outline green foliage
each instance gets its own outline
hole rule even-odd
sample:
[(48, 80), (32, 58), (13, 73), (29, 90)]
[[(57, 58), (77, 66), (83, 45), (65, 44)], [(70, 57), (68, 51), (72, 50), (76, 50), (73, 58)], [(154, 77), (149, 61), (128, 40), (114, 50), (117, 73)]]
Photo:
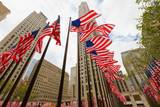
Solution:
[(141, 53), (141, 58), (144, 59), (140, 61), (142, 65), (143, 64), (144, 65), (148, 63), (150, 58), (150, 55), (154, 56), (156, 59), (160, 59), (160, 28), (160, 1), (158, 0), (136, 0), (136, 3), (141, 3), (143, 4), (141, 8), (139, 8), (144, 10), (144, 11), (143, 15), (138, 19), (139, 24), (137, 25), (137, 29), (142, 31), (142, 37), (139, 41), (138, 44), (139, 44), (145, 48), (142, 54)]
[[(26, 84), (18, 84), (18, 86), (17, 86), (15, 91), (12, 97), (12, 100), (18, 100), (16, 99), (20, 100), (24, 100), (23, 99), (28, 88), (28, 85)], [(30, 95), (29, 100), (30, 101), (34, 101), (34, 98), (36, 94), (34, 93)]]

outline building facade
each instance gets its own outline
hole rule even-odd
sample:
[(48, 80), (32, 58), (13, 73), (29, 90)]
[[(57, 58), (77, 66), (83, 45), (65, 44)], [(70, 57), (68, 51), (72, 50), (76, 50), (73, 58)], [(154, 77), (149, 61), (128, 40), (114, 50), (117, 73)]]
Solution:
[[(89, 84), (90, 84), (91, 96), (92, 105), (95, 107), (97, 106), (93, 101), (97, 99), (99, 103), (100, 103), (102, 107), (102, 103), (103, 103), (105, 107), (114, 107), (114, 106), (118, 107), (117, 103), (113, 103), (114, 100), (115, 102), (117, 101), (113, 99), (113, 94), (107, 85), (107, 81), (104, 77), (104, 76), (97, 66), (96, 67), (96, 62), (91, 60), (90, 54), (86, 54), (86, 40), (87, 40), (94, 36), (98, 35), (98, 32), (94, 32), (89, 36), (81, 43), (80, 44), (78, 39), (78, 50), (77, 55), (79, 60), (77, 60), (77, 64), (76, 81), (76, 98), (78, 101), (78, 69), (79, 71), (80, 69), (80, 74), (81, 92), (81, 96), (82, 102), (85, 101), (89, 101)], [(89, 8), (86, 2), (82, 2), (80, 6), (79, 7), (78, 17), (80, 17), (89, 12)], [(100, 99), (103, 98), (108, 99), (104, 101), (104, 104), (103, 101)], [(88, 82), (88, 77), (86, 76), (89, 76), (90, 83), (89, 83)], [(87, 70), (89, 73), (89, 75), (87, 75)], [(97, 98), (96, 97), (96, 92), (97, 94)], [(79, 33), (78, 36), (79, 38)], [(97, 92), (96, 90), (97, 88)], [(78, 68), (79, 66), (79, 69)]]
[(75, 86), (76, 82), (76, 67), (77, 66), (73, 67), (72, 66), (70, 74), (69, 87), (69, 94), (71, 98), (71, 101), (75, 100), (76, 96), (76, 90)]
[[(61, 78), (61, 71), (62, 73), (61, 69), (51, 63), (46, 60), (43, 60), (42, 65), (41, 64), (40, 70), (33, 87), (32, 92), (32, 93), (36, 93), (36, 95), (35, 100), (40, 102), (42, 103), (49, 102), (56, 103), (58, 98), (59, 87)], [(69, 77), (68, 73), (65, 72), (64, 81), (63, 92), (62, 97), (62, 101), (68, 101), (70, 97), (68, 95), (69, 78)], [(39, 62), (40, 61), (37, 61), (29, 78), (28, 83), (29, 84), (33, 76), (37, 66)]]
[(124, 80), (117, 80), (119, 79), (114, 80), (114, 82), (119, 91), (124, 95), (127, 101), (127, 103), (123, 106), (128, 107), (150, 107), (147, 101), (147, 100), (141, 91), (136, 90), (132, 88), (131, 87), (130, 83), (131, 84), (129, 79), (126, 75), (124, 76), (122, 72), (123, 71), (120, 71), (116, 74), (119, 74), (117, 75), (123, 79)]
[(10, 10), (5, 6), (3, 5), (1, 1), (0, 2), (0, 21), (1, 21), (6, 18), (7, 14), (10, 14)]
[[(36, 13), (35, 11), (33, 12), (28, 16), (18, 25), (6, 36), (3, 39), (0, 43), (0, 54), (1, 54), (6, 51), (12, 47), (17, 44), (20, 39), (20, 36), (22, 36), (26, 34), (31, 33), (31, 32), (39, 29), (40, 28), (41, 28), (34, 41), (33, 40), (32, 45), (30, 49), (30, 50), (27, 51), (23, 58), (23, 61), (20, 63), (19, 63), (14, 72), (14, 73), (10, 79), (12, 81), (14, 81), (17, 77), (19, 73), (20, 71), (21, 73), (22, 68), (23, 68), (27, 61), (28, 59), (29, 61), (29, 63), (27, 63), (26, 68), (27, 68), (34, 54), (33, 50), (34, 50), (34, 47), (42, 30), (46, 25), (47, 24), (46, 22), (47, 18), (42, 12), (38, 13)], [(15, 66), (16, 64), (14, 61), (11, 66), (7, 72), (9, 73)], [(3, 73), (4, 73), (6, 69), (0, 74), (1, 76), (2, 74)], [(33, 54), (30, 53), (32, 53), (33, 51)]]
[(132, 50), (123, 52), (121, 53), (123, 64), (127, 72), (130, 79), (133, 84), (134, 88), (135, 86), (136, 91), (140, 85), (141, 85), (142, 81), (146, 79), (147, 78), (145, 72), (144, 74), (145, 68), (145, 66), (141, 66), (140, 61), (139, 63), (140, 55), (143, 51), (143, 49), (139, 48)]

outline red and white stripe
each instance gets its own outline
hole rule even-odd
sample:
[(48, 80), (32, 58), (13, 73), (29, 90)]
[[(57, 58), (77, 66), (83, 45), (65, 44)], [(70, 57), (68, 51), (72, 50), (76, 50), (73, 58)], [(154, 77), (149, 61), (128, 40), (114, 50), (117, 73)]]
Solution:
[[(84, 33), (81, 34), (80, 39), (80, 43), (84, 41), (93, 31), (98, 31), (102, 33), (104, 35), (102, 36), (108, 37), (110, 36), (108, 36), (111, 31), (111, 29), (112, 31), (115, 25), (111, 24), (102, 24), (104, 25), (97, 26), (93, 28), (93, 29), (88, 32)], [(103, 29), (103, 30), (102, 31), (102, 29)]]
[(111, 40), (105, 37), (99, 35), (97, 36), (93, 37), (89, 40), (95, 45), (91, 47), (87, 47), (86, 49), (87, 53), (89, 53), (97, 49), (104, 49), (109, 46), (112, 42)]
[(79, 19), (81, 23), (82, 24), (79, 26), (83, 26), (88, 23), (92, 21), (96, 18), (102, 15), (97, 13), (93, 10), (91, 10), (83, 16), (79, 18)]
[(41, 53), (43, 44), (43, 40), (41, 39), (39, 39), (36, 44), (35, 46), (35, 50), (36, 52)]
[(96, 23), (97, 22), (92, 23), (94, 22), (90, 22), (88, 23), (83, 26), (78, 27), (78, 28), (74, 26), (71, 26), (70, 32), (74, 32), (81, 33), (88, 32), (93, 29), (93, 27)]
[(56, 45), (59, 44), (57, 45), (61, 45), (60, 36), (60, 23), (57, 23), (57, 19), (56, 22), (55, 20), (53, 24), (52, 22), (52, 26), (51, 24), (50, 28), (54, 28), (52, 30), (51, 37), (52, 35), (52, 38), (56, 40)]
[(115, 73), (117, 73), (120, 69), (121, 66), (119, 65), (108, 65), (107, 67), (112, 71)]

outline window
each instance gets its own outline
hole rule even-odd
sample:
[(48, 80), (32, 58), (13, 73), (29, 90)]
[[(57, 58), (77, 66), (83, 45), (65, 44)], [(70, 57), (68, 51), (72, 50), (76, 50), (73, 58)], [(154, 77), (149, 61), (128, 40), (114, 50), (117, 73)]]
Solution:
[(133, 96), (136, 102), (137, 101), (141, 101), (141, 99), (139, 95), (133, 95)]
[(131, 101), (129, 96), (125, 96), (125, 97), (127, 101)]

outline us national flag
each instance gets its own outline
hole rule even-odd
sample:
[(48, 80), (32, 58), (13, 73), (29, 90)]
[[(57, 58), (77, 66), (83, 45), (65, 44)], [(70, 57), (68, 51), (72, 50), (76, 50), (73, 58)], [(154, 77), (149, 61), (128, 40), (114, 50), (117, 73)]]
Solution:
[(117, 73), (120, 69), (121, 66), (119, 65), (108, 65), (107, 67), (112, 71), (115, 73)]
[(73, 21), (72, 22), (72, 26), (79, 28), (80, 26), (84, 26), (88, 23), (91, 22), (96, 18), (102, 15), (97, 13), (93, 10), (92, 10), (90, 11), (81, 17)]
[(151, 55), (152, 60), (160, 67), (160, 62), (152, 56)]
[(101, 50), (101, 49), (105, 50), (104, 49), (109, 46), (112, 42), (111, 40), (105, 37), (98, 35), (99, 36), (92, 37), (90, 40), (86, 41), (86, 49), (87, 53), (89, 53), (96, 50), (97, 49)]
[(159, 70), (160, 73), (160, 67), (152, 60), (150, 60), (153, 64), (154, 67)]
[[(114, 52), (109, 52), (109, 50), (103, 49), (99, 50), (101, 49), (96, 49), (96, 51), (92, 51), (91, 54), (92, 55), (102, 58), (105, 58), (106, 60), (109, 59), (113, 59), (114, 55)], [(94, 58), (94, 57), (93, 56), (93, 58)]]
[(61, 45), (60, 36), (60, 17), (57, 17), (59, 18), (55, 21), (53, 22), (55, 23), (51, 23), (53, 24), (49, 27), (52, 28), (52, 33), (51, 34), (52, 38), (56, 40), (56, 45)]
[(153, 80), (153, 79), (149, 73), (147, 71), (146, 74), (152, 86), (157, 93), (158, 91), (158, 89), (157, 82)]
[(71, 26), (70, 32), (74, 32), (81, 33), (88, 32), (93, 29), (93, 26), (97, 23), (95, 22), (90, 22), (88, 23), (83, 26), (78, 27), (78, 28), (74, 26)]
[(8, 68), (8, 66), (12, 60), (13, 56), (15, 53), (15, 49), (17, 45), (17, 44), (11, 48), (3, 53), (4, 54), (0, 55), (0, 72), (2, 72), (7, 66)]
[(21, 37), (20, 36), (20, 41), (19, 41), (17, 46), (15, 50), (16, 50), (16, 51), (13, 57), (13, 60), (17, 63), (19, 59), (22, 59), (25, 54), (27, 50), (29, 50), (32, 44), (32, 42), (35, 38), (37, 35), (39, 31), (40, 30), (36, 30), (30, 33), (28, 33), (28, 36), (25, 36), (25, 35)]
[(41, 53), (42, 48), (43, 44), (43, 38), (47, 36), (51, 36), (51, 30), (49, 26), (49, 24), (47, 24), (42, 31), (37, 42), (35, 46), (35, 50), (36, 52)]
[(88, 31), (90, 32), (82, 33), (80, 36), (80, 43), (84, 41), (93, 31), (99, 31), (101, 34), (102, 35), (106, 37), (107, 38), (109, 38), (109, 35), (110, 33), (113, 29), (115, 25), (111, 24), (104, 24), (102, 25), (94, 27), (92, 30)]
[(145, 83), (147, 82), (143, 81), (142, 86), (142, 88), (145, 94), (148, 95), (148, 92), (151, 96), (150, 97), (149, 95), (150, 99), (152, 95), (156, 101), (159, 101), (160, 100), (160, 96), (147, 84)]

